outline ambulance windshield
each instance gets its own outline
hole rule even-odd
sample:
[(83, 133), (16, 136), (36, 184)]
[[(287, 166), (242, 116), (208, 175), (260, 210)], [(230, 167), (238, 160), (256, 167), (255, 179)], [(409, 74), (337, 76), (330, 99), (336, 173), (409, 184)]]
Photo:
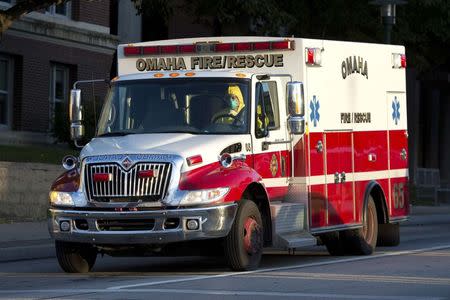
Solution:
[(249, 132), (249, 79), (221, 78), (189, 78), (175, 79), (155, 79), (117, 82), (112, 87), (106, 99), (100, 118), (97, 136), (115, 136), (144, 133), (180, 133), (203, 134), (240, 134)]

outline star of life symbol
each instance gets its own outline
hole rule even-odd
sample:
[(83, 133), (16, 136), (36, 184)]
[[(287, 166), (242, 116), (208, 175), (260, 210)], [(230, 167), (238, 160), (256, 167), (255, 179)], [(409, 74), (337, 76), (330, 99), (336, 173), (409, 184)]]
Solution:
[(392, 117), (395, 123), (397, 126), (400, 119), (400, 104), (396, 97), (394, 97), (394, 100), (392, 102), (392, 106), (393, 110)]
[(311, 122), (313, 122), (314, 127), (316, 127), (320, 119), (319, 109), (320, 107), (319, 101), (317, 100), (315, 95), (314, 95), (312, 100), (310, 103), (310, 107), (311, 111), (310, 116)]
[(127, 170), (132, 166), (133, 162), (127, 157), (121, 162), (123, 163), (121, 163), (123, 167)]

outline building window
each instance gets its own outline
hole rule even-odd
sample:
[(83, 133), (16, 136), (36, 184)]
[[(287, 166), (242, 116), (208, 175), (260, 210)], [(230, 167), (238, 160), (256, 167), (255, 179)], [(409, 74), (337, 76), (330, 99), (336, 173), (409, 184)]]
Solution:
[(55, 4), (52, 5), (47, 8), (46, 13), (57, 16), (70, 18), (71, 16), (71, 1), (66, 1), (66, 2), (59, 4), (55, 5)]
[(51, 71), (50, 92), (50, 123), (49, 125), (50, 131), (55, 131), (60, 129), (67, 121), (67, 117), (69, 86), (69, 68), (63, 65), (54, 64), (56, 65), (52, 65)]
[(10, 128), (12, 119), (12, 61), (4, 57), (0, 56), (0, 127), (6, 128)]

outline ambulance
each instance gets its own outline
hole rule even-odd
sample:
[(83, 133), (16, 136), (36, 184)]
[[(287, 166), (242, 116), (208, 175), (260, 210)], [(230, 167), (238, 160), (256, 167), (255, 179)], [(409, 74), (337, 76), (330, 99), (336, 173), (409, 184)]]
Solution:
[[(65, 157), (62, 163), (67, 170), (51, 186), (48, 227), (55, 244), (59, 264), (65, 272), (89, 272), (94, 265), (98, 255), (131, 256), (211, 255), (224, 257), (232, 270), (252, 270), (259, 266), (263, 252), (275, 249), (288, 251), (323, 244), (332, 255), (371, 255), (377, 246), (394, 246), (400, 243), (399, 223), (408, 218), (408, 142), (405, 75), (406, 59), (404, 46), (280, 37), (211, 37), (154, 41), (118, 46), (118, 76), (111, 81), (98, 124), (95, 137), (83, 146), (79, 157)], [(83, 142), (84, 134), (82, 93), (80, 87), (85, 81), (75, 83), (70, 100), (71, 135), (77, 146)]]

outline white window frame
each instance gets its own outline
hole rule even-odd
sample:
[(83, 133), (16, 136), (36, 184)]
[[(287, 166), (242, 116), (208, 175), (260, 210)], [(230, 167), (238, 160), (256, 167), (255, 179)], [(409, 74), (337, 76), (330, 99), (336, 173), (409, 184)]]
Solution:
[[(55, 111), (56, 103), (61, 103), (68, 102), (69, 80), (69, 67), (61, 64), (51, 64), (50, 88), (49, 115), (49, 131), (53, 131), (54, 127), (55, 117)], [(65, 98), (63, 99), (56, 98), (55, 92), (56, 88), (56, 73), (58, 70), (63, 71), (63, 83), (64, 81), (63, 90), (63, 94)]]
[(71, 19), (72, 11), (71, 12), (72, 2), (70, 1), (65, 1), (67, 2), (63, 3), (66, 7), (66, 14), (60, 14), (56, 12), (56, 4), (54, 4), (50, 6), (46, 9), (45, 14), (51, 15), (56, 17), (63, 18)]
[(0, 129), (4, 129), (8, 130), (11, 129), (12, 125), (13, 113), (13, 86), (14, 77), (13, 79), (14, 74), (13, 72), (14, 64), (13, 60), (9, 57), (0, 55), (0, 60), (8, 62), (7, 63), (7, 69), (6, 74), (8, 82), (7, 83), (7, 90), (0, 90), (1, 95), (2, 94), (6, 94), (6, 107), (7, 111), (6, 118), (6, 123), (0, 123)]

